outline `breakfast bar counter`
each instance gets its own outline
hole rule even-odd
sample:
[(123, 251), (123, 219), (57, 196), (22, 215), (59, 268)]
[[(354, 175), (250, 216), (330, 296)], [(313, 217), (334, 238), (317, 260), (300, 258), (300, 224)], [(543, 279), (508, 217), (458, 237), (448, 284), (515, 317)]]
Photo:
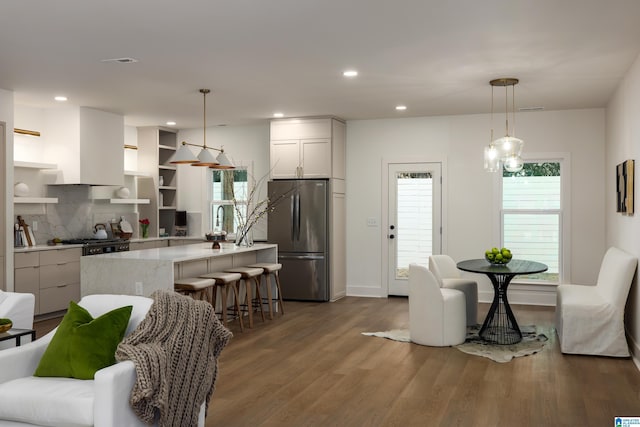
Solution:
[(197, 276), (201, 274), (247, 265), (258, 262), (277, 263), (277, 244), (258, 243), (248, 247), (238, 247), (232, 244), (224, 244), (221, 249), (212, 249), (212, 242), (206, 242), (179, 246), (174, 246), (81, 257), (81, 296), (100, 293), (150, 296), (157, 289), (173, 289), (175, 279)]

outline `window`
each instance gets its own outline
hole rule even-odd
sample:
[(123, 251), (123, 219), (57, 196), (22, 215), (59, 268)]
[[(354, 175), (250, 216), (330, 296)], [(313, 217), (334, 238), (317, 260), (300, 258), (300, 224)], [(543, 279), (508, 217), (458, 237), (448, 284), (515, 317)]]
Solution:
[(248, 174), (246, 169), (237, 168), (233, 170), (213, 170), (212, 179), (212, 199), (210, 205), (210, 229), (216, 231), (225, 231), (228, 233), (235, 233), (238, 224), (236, 212), (234, 210), (234, 197), (237, 208), (246, 210), (248, 193)]
[(563, 170), (563, 161), (525, 161), (523, 171), (514, 174), (504, 171), (502, 179), (502, 210), (501, 214), (502, 236), (502, 246), (511, 249), (514, 257), (544, 263), (549, 267), (545, 273), (518, 277), (533, 281), (559, 283), (563, 278), (563, 258), (562, 249), (565, 245), (563, 241), (563, 211), (564, 207), (562, 174)]

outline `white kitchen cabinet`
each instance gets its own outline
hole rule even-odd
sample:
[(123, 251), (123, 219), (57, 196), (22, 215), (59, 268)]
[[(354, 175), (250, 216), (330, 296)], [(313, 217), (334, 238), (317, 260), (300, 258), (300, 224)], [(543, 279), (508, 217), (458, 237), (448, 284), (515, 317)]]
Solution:
[(272, 179), (306, 178), (309, 179), (330, 177), (331, 173), (331, 139), (325, 139), (288, 140), (280, 141), (272, 141), (270, 155), (271, 159), (275, 159), (271, 166)]
[(70, 249), (61, 249), (16, 253), (14, 257), (15, 292), (25, 292), (34, 294), (36, 299), (35, 314), (45, 314), (67, 309), (70, 301), (80, 301), (80, 259), (82, 251), (79, 247)]
[(178, 200), (177, 166), (169, 163), (171, 158), (175, 153), (178, 147), (176, 130), (157, 127), (139, 127), (138, 132), (138, 170), (149, 175), (152, 179), (138, 180), (138, 196), (142, 198), (148, 198), (151, 203), (139, 207), (140, 218), (148, 218), (150, 222), (149, 237), (158, 237), (160, 228), (164, 229), (170, 235), (174, 235), (175, 214)]
[(272, 179), (306, 179), (331, 178), (344, 179), (345, 175), (345, 123), (334, 118), (322, 118), (320, 119), (291, 119), (275, 120), (271, 122), (270, 166)]
[(165, 247), (169, 246), (167, 240), (150, 240), (148, 241), (140, 241), (130, 242), (130, 251), (149, 249)]
[(346, 201), (344, 193), (337, 193), (333, 192), (331, 202), (330, 233), (330, 251), (331, 255), (330, 260), (331, 283), (330, 294), (330, 300), (334, 301), (346, 296)]
[(45, 127), (47, 134), (46, 156), (57, 163), (60, 172), (56, 178), (55, 184), (123, 185), (124, 179), (124, 164), (122, 152), (124, 141), (124, 116), (84, 107), (48, 108), (45, 113)]

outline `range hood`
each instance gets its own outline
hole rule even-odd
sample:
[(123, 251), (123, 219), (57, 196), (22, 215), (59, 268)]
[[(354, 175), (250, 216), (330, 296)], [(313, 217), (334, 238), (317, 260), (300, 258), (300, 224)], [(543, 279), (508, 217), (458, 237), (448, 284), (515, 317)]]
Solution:
[(47, 153), (46, 157), (56, 161), (59, 169), (48, 184), (53, 185), (75, 184), (98, 185), (124, 185), (124, 157), (123, 153), (124, 135), (124, 116), (85, 107), (65, 107), (52, 109), (47, 111), (45, 121), (47, 132), (47, 145), (43, 148)]

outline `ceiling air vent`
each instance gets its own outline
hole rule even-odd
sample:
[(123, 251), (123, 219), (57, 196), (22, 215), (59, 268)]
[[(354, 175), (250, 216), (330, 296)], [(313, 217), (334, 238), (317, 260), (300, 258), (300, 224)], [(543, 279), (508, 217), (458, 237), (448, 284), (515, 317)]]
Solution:
[(124, 57), (125, 58), (121, 58), (107, 59), (101, 60), (101, 62), (107, 62), (126, 63), (133, 63), (138, 62), (138, 60), (134, 58)]

